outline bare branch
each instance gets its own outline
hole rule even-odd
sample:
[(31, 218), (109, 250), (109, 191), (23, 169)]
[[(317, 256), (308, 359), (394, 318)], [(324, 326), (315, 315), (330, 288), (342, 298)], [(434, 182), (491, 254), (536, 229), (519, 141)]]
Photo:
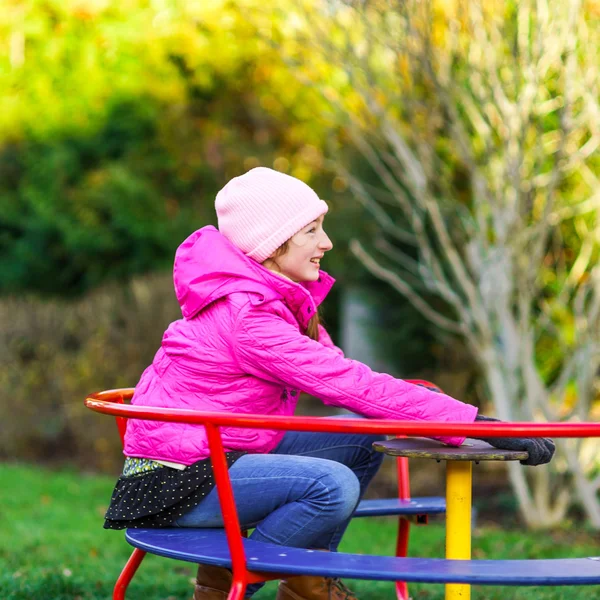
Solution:
[(415, 245), (415, 238), (414, 234), (399, 227), (390, 217), (380, 205), (367, 191), (364, 185), (348, 171), (338, 164), (335, 168), (348, 184), (354, 193), (354, 197), (372, 214), (383, 231), (400, 241), (411, 245)]
[(386, 281), (408, 300), (416, 309), (433, 323), (447, 331), (456, 334), (465, 334), (464, 329), (459, 323), (450, 320), (437, 312), (420, 297), (394, 272), (381, 266), (373, 258), (362, 246), (357, 240), (352, 240), (350, 247), (351, 251), (362, 263), (369, 271), (382, 280)]

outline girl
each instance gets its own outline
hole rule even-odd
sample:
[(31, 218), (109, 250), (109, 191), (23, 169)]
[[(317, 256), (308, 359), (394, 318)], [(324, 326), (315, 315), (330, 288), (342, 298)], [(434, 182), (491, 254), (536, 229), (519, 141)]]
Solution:
[[(317, 396), (326, 404), (345, 408), (365, 417), (472, 423), (478, 409), (449, 397), (369, 369), (366, 365), (346, 358), (319, 323), (318, 308), (335, 280), (320, 269), (320, 261), (333, 246), (322, 225), (328, 207), (307, 184), (287, 175), (260, 166), (230, 181), (216, 196), (218, 230), (210, 225), (195, 232), (177, 249), (174, 266), (174, 285), (184, 318), (170, 324), (151, 365), (144, 371), (134, 393), (132, 404), (272, 415), (293, 415), (301, 391)], [(276, 544), (335, 551), (356, 507), (380, 465), (383, 455), (372, 450), (375, 435), (307, 433), (221, 428), (241, 525), (254, 529), (253, 539)], [(106, 517), (106, 528), (143, 527), (222, 527), (222, 520), (203, 427), (185, 424), (129, 420), (125, 442), (126, 466), (115, 488)], [(277, 600), (357, 600), (341, 581), (317, 577), (294, 577), (280, 583)], [(193, 600), (226, 600), (232, 578), (229, 570), (200, 565)], [(531, 464), (549, 461), (553, 452), (549, 443), (529, 439), (512, 441), (529, 450)], [(449, 444), (460, 445), (464, 437), (443, 438)], [(247, 598), (261, 586), (249, 586)]]

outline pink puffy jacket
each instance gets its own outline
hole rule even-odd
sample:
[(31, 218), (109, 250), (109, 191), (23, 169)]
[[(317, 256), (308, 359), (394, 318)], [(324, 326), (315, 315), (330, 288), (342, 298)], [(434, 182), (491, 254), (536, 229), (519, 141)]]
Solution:
[[(344, 357), (342, 351), (334, 346), (325, 329), (321, 328), (318, 342), (303, 335), (308, 322), (334, 283), (334, 279), (322, 271), (317, 282), (298, 284), (280, 277), (244, 255), (211, 225), (196, 231), (183, 242), (175, 255), (174, 284), (184, 318), (169, 325), (152, 363), (143, 373), (135, 391), (132, 404), (272, 415), (293, 415), (301, 390), (317, 397), (327, 404), (345, 408), (367, 417), (450, 422), (473, 422), (478, 409), (452, 398), (371, 370), (364, 364)], [(124, 451), (125, 455), (189, 464), (207, 457), (209, 453), (203, 426), (132, 420), (128, 424)], [(284, 432), (232, 428), (221, 428), (225, 449), (264, 453), (274, 450)], [(450, 437), (443, 440), (458, 446), (464, 437)]]

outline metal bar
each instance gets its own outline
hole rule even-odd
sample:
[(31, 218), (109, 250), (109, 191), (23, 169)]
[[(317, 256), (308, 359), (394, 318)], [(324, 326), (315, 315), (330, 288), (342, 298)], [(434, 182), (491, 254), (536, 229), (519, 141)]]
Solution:
[[(406, 519), (402, 517), (399, 517), (398, 522), (398, 527), (396, 551), (396, 557), (407, 557), (408, 545), (410, 529), (410, 522)], [(402, 581), (398, 581), (395, 583), (396, 593), (398, 600), (409, 600), (408, 586), (406, 582)]]
[(242, 599), (248, 582), (248, 572), (240, 525), (237, 513), (224, 450), (218, 426), (206, 422), (205, 427), (207, 435), (214, 475), (227, 539), (232, 561), (233, 581), (228, 600)]
[(324, 419), (320, 417), (291, 417), (255, 414), (235, 415), (227, 413), (126, 405), (120, 405), (90, 396), (84, 401), (87, 407), (97, 412), (118, 416), (150, 420), (196, 424), (210, 423), (217, 426), (230, 426), (263, 429), (328, 432), (353, 432), (376, 433), (416, 436), (526, 437), (553, 437), (557, 438), (600, 437), (600, 423), (583, 422), (573, 423), (533, 423), (529, 422), (509, 423), (496, 422), (454, 423), (390, 420), (384, 419)]
[[(448, 460), (446, 466), (446, 559), (462, 559), (471, 560), (471, 515), (472, 493), (472, 461), (452, 461)], [(470, 600), (470, 585), (464, 584), (446, 584), (445, 600)]]
[(126, 591), (128, 586), (136, 572), (142, 561), (146, 555), (146, 552), (136, 547), (124, 567), (115, 585), (113, 592), (113, 600), (124, 600)]
[[(115, 419), (117, 426), (122, 446), (124, 447), (125, 442), (125, 438), (127, 423), (127, 418), (120, 416), (116, 416)], [(118, 396), (115, 400), (115, 402), (120, 404), (124, 404), (123, 396)]]
[[(402, 457), (397, 457), (397, 464), (398, 496), (400, 500), (410, 500), (410, 484), (408, 458)], [(410, 522), (401, 516), (398, 516), (398, 525), (396, 549), (396, 557), (407, 557), (410, 530)], [(398, 600), (409, 600), (408, 584), (403, 581), (397, 581), (395, 585)]]
[(410, 483), (409, 472), (408, 459), (404, 457), (397, 457), (398, 494), (400, 500), (410, 500)]
[(246, 584), (238, 580), (234, 580), (228, 596), (226, 600), (243, 600), (246, 587)]

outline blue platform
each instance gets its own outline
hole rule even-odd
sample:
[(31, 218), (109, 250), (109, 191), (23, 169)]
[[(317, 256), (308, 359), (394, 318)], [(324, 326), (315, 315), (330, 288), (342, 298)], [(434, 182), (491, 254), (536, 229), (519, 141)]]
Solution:
[[(341, 577), (355, 579), (442, 583), (465, 583), (485, 585), (577, 585), (600, 584), (600, 557), (559, 559), (511, 560), (455, 560), (420, 558), (403, 558), (336, 553), (328, 553), (255, 542), (245, 539), (244, 543), (249, 566), (252, 570), (293, 575), (298, 574)], [(167, 529), (129, 529), (126, 533), (126, 540), (134, 546), (150, 553), (174, 559), (225, 567), (231, 565), (225, 534), (223, 529), (194, 529), (171, 528)]]
[(444, 514), (446, 511), (446, 502), (444, 497), (419, 497), (408, 500), (392, 499), (382, 499), (364, 500), (360, 502), (353, 516), (358, 517), (385, 516), (396, 515)]

